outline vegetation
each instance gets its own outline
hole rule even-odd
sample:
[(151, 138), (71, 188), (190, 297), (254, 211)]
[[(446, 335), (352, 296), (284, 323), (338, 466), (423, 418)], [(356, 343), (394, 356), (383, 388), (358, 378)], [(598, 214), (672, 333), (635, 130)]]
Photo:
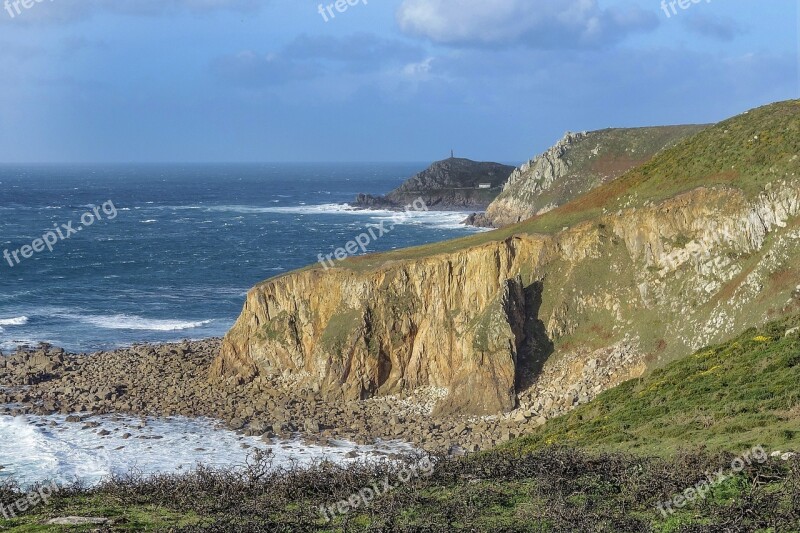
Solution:
[(800, 363), (800, 336), (796, 331), (786, 335), (800, 324), (800, 317), (796, 317), (771, 323), (760, 329), (750, 329), (737, 338), (721, 345), (706, 348), (654, 371), (645, 378), (632, 380), (602, 394), (593, 401), (548, 424), (536, 432), (511, 443), (508, 447), (518, 452), (534, 450), (549, 444), (579, 447), (587, 450), (632, 452), (666, 456), (688, 446), (701, 446), (714, 451), (724, 450), (736, 453), (758, 445), (770, 450), (800, 450)]
[[(410, 458), (407, 464), (356, 464), (345, 466), (323, 463), (308, 468), (273, 469), (268, 456), (256, 457), (244, 471), (201, 469), (189, 474), (115, 478), (96, 488), (68, 487), (55, 494), (49, 502), (9, 521), (0, 518), (0, 531), (60, 531), (44, 524), (49, 517), (90, 516), (110, 518), (112, 530), (237, 531), (598, 531), (651, 532), (733, 531), (800, 532), (800, 459), (756, 461), (712, 487), (706, 495), (671, 513), (660, 511), (659, 504), (706, 479), (706, 472), (729, 471), (732, 459), (757, 445), (767, 451), (800, 449), (800, 342), (798, 316), (748, 331), (728, 343), (707, 348), (640, 379), (628, 382), (564, 417), (552, 421), (534, 433), (498, 449), (459, 459), (434, 458), (430, 476), (413, 475), (404, 483), (401, 472), (418, 464), (422, 457)], [(332, 505), (386, 479), (393, 486), (370, 503), (325, 520), (319, 507)], [(23, 496), (18, 487), (0, 487), (0, 502), (11, 502)]]
[[(0, 520), (0, 528), (16, 531), (60, 531), (43, 523), (53, 516), (88, 516), (109, 518), (112, 530), (235, 531), (539, 531), (543, 532), (572, 531), (676, 532), (681, 531), (798, 531), (800, 487), (800, 462), (770, 460), (762, 464), (753, 462), (740, 473), (714, 486), (708, 494), (671, 514), (658, 505), (705, 479), (706, 473), (730, 466), (732, 455), (696, 453), (682, 454), (668, 460), (627, 455), (591, 455), (570, 449), (550, 447), (518, 456), (508, 451), (488, 453), (468, 459), (452, 460), (439, 459), (430, 477), (412, 477), (407, 483), (399, 483), (399, 467), (359, 464), (343, 467), (323, 463), (306, 470), (269, 471), (269, 461), (259, 461), (243, 472), (200, 470), (191, 474), (113, 480), (93, 490), (69, 488), (55, 495), (46, 506), (36, 508), (29, 514), (10, 520)], [(394, 486), (373, 501), (327, 520), (319, 508), (347, 498), (386, 479)], [(72, 530), (91, 531), (96, 525)]]
[(686, 125), (680, 126), (645, 127), (641, 128), (618, 128), (589, 132), (586, 136), (570, 143), (563, 156), (569, 163), (569, 172), (544, 190), (537, 190), (531, 187), (530, 180), (539, 178), (532, 175), (533, 169), (527, 171), (527, 179), (518, 180), (505, 188), (498, 198), (501, 203), (495, 214), (504, 214), (502, 200), (507, 199), (519, 201), (531, 207), (529, 212), (534, 213), (552, 205), (562, 205), (586, 192), (619, 176), (627, 170), (640, 165), (651, 159), (658, 153), (697, 133), (707, 127), (703, 125)]

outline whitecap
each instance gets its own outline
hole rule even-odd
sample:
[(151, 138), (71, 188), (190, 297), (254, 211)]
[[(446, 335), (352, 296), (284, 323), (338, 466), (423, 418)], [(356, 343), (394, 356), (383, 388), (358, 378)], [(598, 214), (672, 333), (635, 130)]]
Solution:
[(14, 318), (0, 319), (0, 326), (8, 327), (9, 326), (21, 326), (27, 324), (30, 319), (26, 316), (21, 316)]
[(102, 329), (148, 331), (178, 331), (199, 328), (212, 323), (212, 320), (189, 321), (162, 319), (149, 319), (134, 315), (120, 314), (104, 316), (98, 315), (79, 315), (68, 313), (54, 315), (60, 318), (70, 319), (95, 326)]
[[(287, 440), (268, 445), (259, 438), (239, 435), (208, 419), (190, 419), (179, 417), (143, 420), (132, 417), (110, 415), (91, 418), (101, 426), (91, 429), (82, 429), (83, 423), (66, 423), (64, 415), (51, 416), (0, 416), (0, 463), (5, 467), (0, 473), (0, 477), (13, 477), (24, 485), (54, 481), (62, 483), (79, 480), (89, 485), (95, 485), (112, 475), (122, 475), (134, 471), (145, 474), (186, 472), (201, 464), (214, 467), (242, 467), (255, 449), (272, 451), (274, 467), (309, 464), (317, 460), (326, 459), (343, 463), (377, 457), (373, 453), (385, 454), (414, 452), (410, 445), (395, 441), (363, 447), (340, 440), (327, 447), (307, 445), (298, 440)], [(352, 450), (358, 453), (356, 458), (347, 457)], [(98, 435), (102, 429), (111, 433), (105, 436)], [(130, 439), (123, 439), (124, 433), (131, 433)]]

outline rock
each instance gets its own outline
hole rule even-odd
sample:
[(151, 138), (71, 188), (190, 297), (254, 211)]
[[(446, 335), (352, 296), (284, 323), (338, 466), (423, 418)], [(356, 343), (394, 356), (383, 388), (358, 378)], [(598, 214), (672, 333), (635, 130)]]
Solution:
[[(641, 159), (650, 159), (661, 150), (680, 139), (699, 131), (702, 127), (693, 129), (675, 128), (666, 136), (661, 128), (646, 128), (638, 131), (621, 129), (591, 132), (568, 133), (550, 149), (516, 169), (511, 175), (503, 191), (486, 209), (486, 218), (496, 228), (516, 223), (553, 209), (602, 184), (614, 179), (641, 163)], [(614, 154), (621, 142), (627, 147), (648, 146), (635, 158), (621, 157)], [(605, 172), (598, 172), (593, 169), (594, 161), (607, 158), (612, 161)], [(571, 183), (578, 183), (577, 187), (564, 187), (568, 178)], [(652, 142), (643, 142), (646, 137)]]
[(245, 427), (245, 421), (239, 418), (235, 418), (231, 420), (230, 420), (228, 424), (228, 426), (230, 429), (235, 431), (240, 430)]
[(62, 517), (50, 519), (45, 523), (48, 525), (71, 526), (100, 525), (110, 524), (111, 520), (100, 517), (84, 517), (70, 516), (68, 517)]
[[(486, 322), (488, 330), (479, 332), (487, 344), (482, 347), (476, 342), (457, 341), (451, 346), (443, 346), (439, 327), (424, 328), (412, 336), (412, 324), (424, 320), (451, 324), (451, 318), (443, 311), (434, 319), (429, 303), (433, 294), (440, 290), (439, 273), (442, 259), (416, 262), (409, 270), (410, 279), (398, 278), (396, 287), (389, 289), (371, 278), (361, 290), (359, 301), (372, 301), (369, 317), (364, 310), (340, 311), (346, 308), (348, 274), (330, 270), (324, 279), (313, 269), (298, 272), (261, 285), (249, 293), (244, 311), (225, 339), (210, 374), (215, 383), (233, 378), (250, 383), (260, 372), (267, 374), (274, 368), (296, 368), (308, 377), (300, 383), (304, 386), (318, 385), (324, 400), (344, 391), (346, 401), (376, 397), (378, 369), (383, 367), (404, 369), (393, 374), (393, 381), (380, 386), (392, 392), (401, 378), (422, 387), (435, 385), (449, 390), (449, 395), (437, 403), (435, 413), (439, 415), (463, 414), (482, 415), (510, 411), (516, 404), (514, 351), (517, 336), (525, 327), (525, 293), (518, 277), (508, 278), (510, 264), (482, 260), (474, 265), (479, 271), (458, 270), (460, 279), (450, 281), (464, 289), (453, 294), (464, 301), (453, 302), (451, 306), (469, 310), (463, 324)], [(270, 313), (288, 317), (285, 327), (309, 328), (311, 323), (333, 323), (347, 335), (354, 348), (352, 366), (358, 371), (345, 371), (346, 366), (326, 364), (338, 358), (338, 348), (320, 341), (313, 343), (314, 351), (307, 351), (309, 344), (288, 333), (279, 342), (255, 332), (256, 316), (266, 312), (263, 302), (270, 302)], [(505, 250), (493, 250), (485, 259), (497, 252), (514, 257), (533, 252), (522, 239), (499, 245)], [(404, 340), (394, 350), (381, 353), (382, 362), (367, 351), (369, 345), (396, 342), (397, 337)], [(424, 365), (407, 365), (407, 358), (414, 349), (422, 349), (432, 359)], [(407, 292), (403, 302), (408, 316), (398, 316), (393, 306), (394, 291)], [(491, 295), (484, 307), (476, 307), (470, 300), (473, 293)], [(479, 333), (467, 329), (453, 333), (452, 340), (475, 337)], [(454, 372), (431, 375), (428, 368), (454, 368)], [(322, 309), (337, 309), (341, 316), (330, 316)], [(327, 374), (320, 375), (318, 368), (327, 368)], [(505, 249), (508, 245), (521, 248), (515, 251)], [(364, 327), (365, 320), (371, 320), (371, 327)], [(309, 308), (311, 314), (297, 311)]]
[[(372, 209), (376, 208), (401, 210), (419, 199), (423, 200), (429, 209), (485, 209), (489, 203), (499, 192), (514, 168), (510, 166), (488, 162), (477, 162), (466, 159), (453, 157), (432, 164), (429, 168), (410, 178), (399, 187), (385, 196), (358, 195), (354, 205), (359, 208)], [(489, 189), (478, 188), (482, 184), (489, 184)]]

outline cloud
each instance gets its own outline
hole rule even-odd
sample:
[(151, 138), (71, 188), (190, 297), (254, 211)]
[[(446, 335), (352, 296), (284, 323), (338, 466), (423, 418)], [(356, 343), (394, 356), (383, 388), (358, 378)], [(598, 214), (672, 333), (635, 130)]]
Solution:
[(658, 26), (660, 20), (656, 14), (633, 6), (623, 8), (601, 9), (597, 0), (552, 0), (535, 4), (529, 0), (403, 0), (397, 12), (397, 23), (405, 33), (426, 38), (435, 43), (460, 46), (505, 46), (522, 44), (535, 48), (552, 49), (594, 47), (610, 45), (622, 40), (630, 33), (651, 30)]
[(416, 79), (421, 78), (426, 78), (432, 71), (433, 63), (436, 58), (430, 57), (422, 61), (405, 65), (402, 70), (403, 75), (407, 76), (407, 77)]
[(706, 15), (693, 13), (692, 16), (683, 18), (683, 22), (689, 31), (701, 36), (728, 42), (744, 32), (735, 20), (724, 17), (713, 17)]
[(358, 33), (343, 37), (301, 35), (277, 52), (260, 53), (249, 50), (217, 58), (212, 63), (212, 68), (218, 77), (243, 85), (275, 85), (307, 80), (337, 74), (360, 74), (380, 71), (394, 66), (410, 64), (424, 60), (426, 52), (421, 48), (396, 39), (385, 39), (369, 33)]
[(12, 17), (2, 17), (8, 21), (27, 23), (59, 23), (80, 21), (101, 13), (141, 16), (159, 16), (180, 13), (202, 13), (216, 11), (236, 11), (241, 12), (258, 10), (264, 2), (257, 0), (55, 0), (35, 2), (32, 7), (26, 9), (20, 4), (19, 13)]

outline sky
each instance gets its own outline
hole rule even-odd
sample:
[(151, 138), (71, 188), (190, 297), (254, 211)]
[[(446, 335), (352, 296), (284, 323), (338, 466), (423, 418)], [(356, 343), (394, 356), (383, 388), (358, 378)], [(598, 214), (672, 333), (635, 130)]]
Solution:
[(457, 156), (519, 164), (545, 150), (568, 131), (718, 121), (770, 102), (800, 97), (800, 0), (431, 0), (341, 0), (338, 11), (333, 0), (181, 0), (9, 0), (0, 2), (0, 162), (30, 163), (430, 161), (445, 158), (453, 148)]

